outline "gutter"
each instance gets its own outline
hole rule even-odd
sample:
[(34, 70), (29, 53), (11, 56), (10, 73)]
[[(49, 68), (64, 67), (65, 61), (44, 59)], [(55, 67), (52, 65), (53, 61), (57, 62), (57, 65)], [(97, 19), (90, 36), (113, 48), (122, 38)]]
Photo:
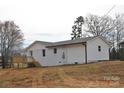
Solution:
[(46, 46), (46, 48), (50, 48), (63, 46), (68, 45), (81, 44), (86, 42), (78, 42), (76, 43), (64, 44), (56, 45), (52, 45)]

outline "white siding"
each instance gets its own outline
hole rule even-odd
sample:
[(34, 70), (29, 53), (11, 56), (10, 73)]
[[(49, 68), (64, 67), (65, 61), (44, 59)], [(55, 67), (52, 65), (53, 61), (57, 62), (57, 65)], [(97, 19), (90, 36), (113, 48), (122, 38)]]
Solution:
[(85, 63), (85, 47), (81, 44), (77, 44), (79, 45), (72, 45), (68, 46), (67, 51), (67, 60), (69, 64), (75, 64), (75, 62), (79, 62), (77, 63), (81, 64)]
[[(106, 44), (102, 39), (98, 38), (94, 38), (94, 39), (87, 41), (87, 58), (88, 62), (100, 60), (109, 60), (109, 45)], [(98, 51), (98, 46), (101, 46), (101, 52)]]
[[(33, 50), (33, 56), (35, 59), (36, 60), (43, 66), (53, 66), (58, 65), (71, 64), (75, 64), (75, 62), (78, 62), (78, 64), (82, 64), (85, 63), (85, 57), (84, 46), (81, 44), (78, 44), (74, 45), (70, 45), (58, 47), (56, 47), (57, 49), (57, 54), (54, 54), (54, 48), (47, 48), (43, 47), (44, 46), (43, 45), (39, 45), (42, 46), (41, 48), (39, 49), (35, 48), (38, 46), (36, 45), (32, 46), (31, 50), (30, 48), (29, 51), (32, 50)], [(42, 49), (46, 49), (46, 56), (44, 57), (42, 57)], [(65, 55), (65, 56), (64, 60), (63, 58), (63, 51)]]
[(58, 53), (54, 54), (54, 48), (49, 48), (48, 51), (49, 52), (47, 58), (48, 58), (47, 61), (47, 66), (49, 66), (62, 65), (63, 64), (62, 59), (62, 48), (60, 47), (61, 48), (57, 48), (57, 52)]
[[(33, 53), (33, 58), (37, 61), (42, 65), (46, 64), (47, 58), (46, 57), (48, 53), (47, 52), (48, 52), (46, 48), (45, 47), (45, 45), (40, 43), (37, 43), (35, 44), (28, 49), (27, 52), (27, 56), (30, 56), (29, 51), (32, 51)], [(42, 49), (45, 49), (46, 50), (46, 56), (44, 58), (42, 55)]]
[[(32, 50), (33, 52), (33, 56), (35, 60), (39, 62), (42, 66), (53, 66), (58, 65), (71, 64), (75, 64), (75, 62), (78, 62), (78, 64), (82, 64), (85, 63), (85, 47), (81, 44), (67, 45), (56, 47), (55, 48), (57, 48), (57, 54), (54, 54), (54, 48), (50, 48), (46, 48), (46, 44), (36, 43), (28, 49), (27, 55), (29, 55), (29, 51)], [(88, 62), (99, 60), (109, 60), (109, 47), (103, 40), (99, 38), (97, 38), (87, 41), (87, 58)], [(42, 55), (42, 49), (45, 49), (46, 51), (46, 55), (44, 58)], [(101, 47), (101, 52), (98, 51), (98, 46), (100, 45)], [(65, 55), (65, 59), (63, 59), (63, 51)]]
[[(57, 54), (54, 54), (53, 51), (54, 48), (52, 48), (48, 49), (49, 53), (48, 59), (47, 62), (49, 65), (50, 66), (58, 65), (71, 64), (75, 64), (75, 62), (78, 62), (78, 64), (82, 64), (85, 63), (85, 56), (84, 52), (85, 54), (84, 50), (84, 46), (81, 44), (76, 44), (74, 45), (67, 45), (62, 47), (61, 45), (61, 47), (57, 47)], [(65, 56), (64, 60), (62, 56), (63, 56), (63, 55), (63, 51), (65, 55)]]

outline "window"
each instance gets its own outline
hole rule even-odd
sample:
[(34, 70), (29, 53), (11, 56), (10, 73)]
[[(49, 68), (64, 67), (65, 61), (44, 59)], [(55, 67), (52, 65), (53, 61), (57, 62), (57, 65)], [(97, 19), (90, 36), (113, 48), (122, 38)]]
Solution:
[(30, 51), (30, 56), (33, 56), (33, 51)]
[(55, 47), (54, 49), (54, 54), (58, 53), (57, 52), (57, 49)]
[(46, 52), (44, 48), (42, 51), (42, 56), (45, 57), (45, 52)]
[(98, 46), (98, 50), (100, 53), (101, 50), (101, 46)]

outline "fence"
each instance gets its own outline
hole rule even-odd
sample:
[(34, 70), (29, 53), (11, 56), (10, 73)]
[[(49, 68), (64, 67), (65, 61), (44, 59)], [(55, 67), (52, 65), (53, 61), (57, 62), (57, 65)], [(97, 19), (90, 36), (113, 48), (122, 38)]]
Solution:
[[(15, 56), (12, 58), (12, 62), (7, 64), (6, 67), (7, 68), (21, 68), (34, 67), (40, 67), (41, 66), (33, 57), (21, 56)], [(2, 66), (2, 61), (0, 56), (0, 69)], [(9, 59), (9, 61), (10, 61), (10, 60)]]
[(22, 63), (25, 62), (23, 63), (28, 62), (35, 62), (35, 59), (33, 57), (21, 56), (14, 56), (13, 59), (12, 63)]

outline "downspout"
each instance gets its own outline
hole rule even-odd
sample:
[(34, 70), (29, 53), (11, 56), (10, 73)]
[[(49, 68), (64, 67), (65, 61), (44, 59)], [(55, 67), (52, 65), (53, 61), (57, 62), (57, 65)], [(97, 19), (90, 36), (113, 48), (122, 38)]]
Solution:
[(111, 51), (110, 53), (110, 47), (109, 50), (109, 61), (111, 57), (111, 53), (110, 55)]
[(85, 62), (87, 65), (87, 43), (86, 42), (84, 43), (85, 49)]

